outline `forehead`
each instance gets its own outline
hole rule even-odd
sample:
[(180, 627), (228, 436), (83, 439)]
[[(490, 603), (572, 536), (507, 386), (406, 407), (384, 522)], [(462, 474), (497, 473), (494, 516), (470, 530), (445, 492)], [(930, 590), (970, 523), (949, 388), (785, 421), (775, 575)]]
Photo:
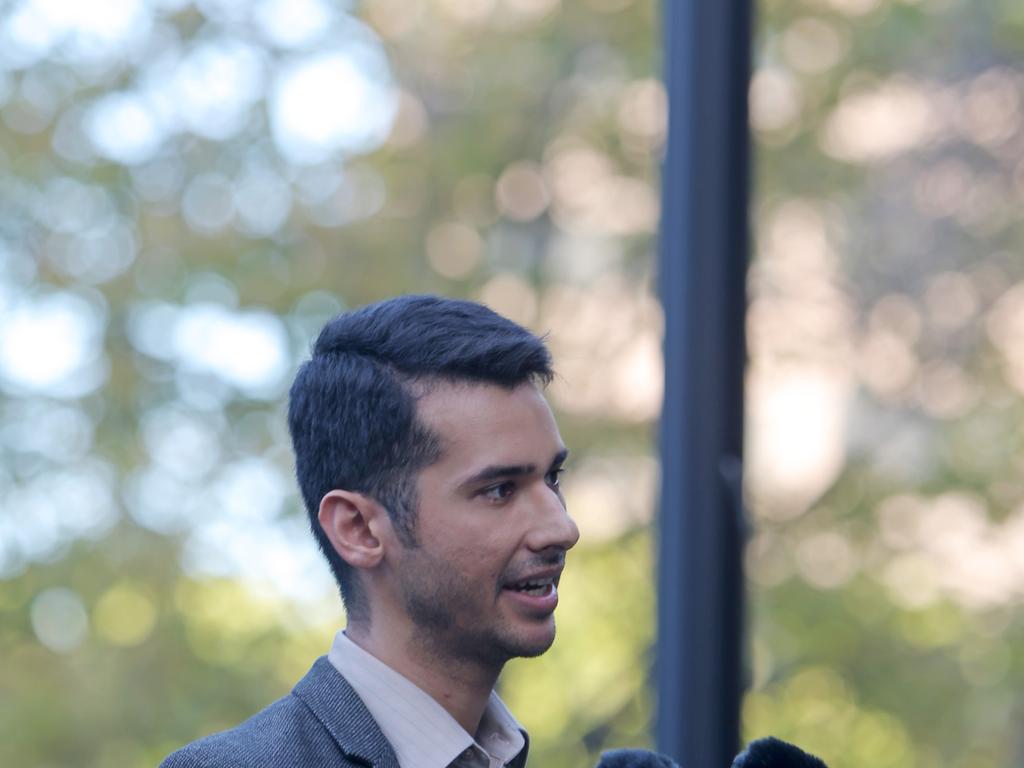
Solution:
[(418, 419), (440, 439), (442, 447), (442, 463), (449, 459), (475, 457), (477, 464), (499, 460), (516, 461), (537, 460), (549, 461), (563, 446), (552, 412), (540, 390), (533, 383), (525, 383), (510, 389), (491, 384), (438, 382), (416, 401)]

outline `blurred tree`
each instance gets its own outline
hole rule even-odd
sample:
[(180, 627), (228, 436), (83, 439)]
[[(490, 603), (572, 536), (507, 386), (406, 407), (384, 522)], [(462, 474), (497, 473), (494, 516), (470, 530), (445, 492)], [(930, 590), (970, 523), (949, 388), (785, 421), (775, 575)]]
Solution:
[[(509, 665), (502, 691), (532, 733), (532, 764), (584, 768), (606, 747), (646, 743), (651, 716), (651, 517), (655, 479), (651, 429), (660, 397), (659, 309), (652, 296), (652, 240), (659, 213), (655, 174), (667, 112), (657, 75), (658, 5), (638, 0), (368, 0), (355, 6), (314, 0), (121, 0), (89, 5), (20, 0), (0, 5), (0, 659), (0, 765), (152, 766), (177, 744), (239, 721), (288, 689), (344, 621), (295, 494), (282, 403), (292, 373), (321, 322), (342, 309), (396, 293), (425, 290), (478, 298), (549, 336), (562, 375), (550, 392), (575, 459), (566, 489), (584, 536), (565, 578), (557, 644), (547, 656)], [(1024, 525), (1020, 463), (1024, 296), (1020, 225), (1024, 16), (1010, 0), (762, 0), (750, 110), (757, 149), (756, 251), (751, 272), (748, 498), (756, 522), (748, 557), (752, 588), (751, 689), (743, 711), (749, 736), (774, 733), (820, 753), (831, 765), (994, 766), (1019, 762)]]
[(758, 62), (751, 89), (752, 122), (760, 150), (755, 221), (758, 243), (751, 278), (750, 454), (749, 497), (758, 523), (748, 556), (753, 589), (753, 685), (744, 712), (748, 734), (775, 733), (820, 753), (830, 765), (1006, 765), (1019, 763), (1020, 674), (1024, 646), (1019, 553), (1024, 550), (1024, 492), (1017, 473), (1021, 409), (1014, 326), (1021, 306), (1020, 222), (1021, 68), (1019, 15), (1005, 3), (811, 0), (800, 3), (763, 2)]
[[(121, 2), (77, 7), (28, 0), (0, 6), (0, 380), (5, 395), (0, 416), (0, 618), (0, 765), (148, 766), (185, 741), (239, 721), (290, 688), (343, 623), (339, 602), (309, 534), (293, 483), (283, 404), (286, 387), (320, 324), (344, 308), (401, 292), (424, 291), (475, 297), (551, 336), (563, 377), (552, 391), (580, 478), (569, 490), (590, 540), (565, 585), (562, 650), (539, 664), (510, 668), (506, 688), (532, 731), (537, 764), (588, 765), (603, 745), (645, 741), (650, 704), (645, 684), (651, 628), (648, 538), (654, 476), (649, 437), (659, 392), (658, 311), (649, 291), (652, 239), (658, 215), (653, 176), (666, 110), (654, 70), (655, 7), (631, 2), (377, 0), (354, 7), (315, 0)], [(605, 599), (616, 591), (629, 603), (624, 610)]]

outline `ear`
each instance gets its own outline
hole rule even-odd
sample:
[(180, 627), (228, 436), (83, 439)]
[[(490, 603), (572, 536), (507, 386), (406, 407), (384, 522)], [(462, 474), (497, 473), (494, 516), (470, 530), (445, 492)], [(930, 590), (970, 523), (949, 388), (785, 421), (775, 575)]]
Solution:
[(329, 492), (321, 500), (318, 515), (319, 524), (338, 555), (352, 567), (362, 569), (375, 568), (383, 558), (386, 533), (385, 529), (390, 523), (386, 510), (375, 500), (362, 494), (338, 489)]

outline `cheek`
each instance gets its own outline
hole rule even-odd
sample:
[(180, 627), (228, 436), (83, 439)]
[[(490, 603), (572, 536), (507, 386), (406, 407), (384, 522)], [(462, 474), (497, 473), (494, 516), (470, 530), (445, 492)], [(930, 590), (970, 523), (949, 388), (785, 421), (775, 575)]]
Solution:
[(496, 516), (487, 515), (476, 509), (466, 510), (461, 509), (456, 499), (441, 507), (446, 514), (429, 517), (420, 527), (420, 545), (436, 563), (450, 567), (453, 572), (460, 573), (465, 577), (486, 580), (491, 584), (502, 575), (514, 557), (517, 547), (517, 534), (512, 531)]
[(501, 576), (509, 564), (510, 558), (509, 554), (496, 547), (492, 541), (480, 537), (457, 543), (449, 542), (445, 559), (455, 569), (459, 570), (466, 578), (478, 580), (489, 585), (494, 584)]
[(463, 549), (459, 554), (458, 561), (464, 563), (468, 570), (481, 576), (490, 575), (495, 575), (500, 572), (503, 567), (502, 561), (484, 545)]

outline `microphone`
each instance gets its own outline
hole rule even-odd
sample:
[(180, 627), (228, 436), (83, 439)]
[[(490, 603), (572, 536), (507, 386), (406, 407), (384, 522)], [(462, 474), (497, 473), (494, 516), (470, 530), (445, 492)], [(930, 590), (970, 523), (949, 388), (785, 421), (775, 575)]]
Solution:
[(616, 749), (603, 752), (596, 768), (679, 768), (678, 764), (662, 754), (642, 749)]
[[(819, 758), (804, 751), (794, 745), (773, 737), (765, 737), (750, 743), (733, 761), (732, 768), (827, 768), (826, 764)], [(679, 765), (666, 756), (652, 751), (641, 749), (616, 749), (603, 752), (596, 768), (680, 768)]]
[(737, 755), (732, 764), (732, 768), (828, 768), (823, 761), (793, 745), (773, 737), (765, 737), (750, 743), (744, 751)]

